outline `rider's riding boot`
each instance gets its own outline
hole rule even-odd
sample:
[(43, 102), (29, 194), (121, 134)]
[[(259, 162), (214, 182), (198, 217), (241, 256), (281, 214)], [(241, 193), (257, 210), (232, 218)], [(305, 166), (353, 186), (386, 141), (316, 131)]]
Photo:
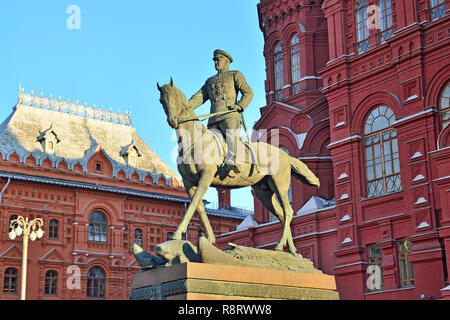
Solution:
[(240, 173), (240, 170), (238, 166), (235, 162), (236, 161), (231, 160), (226, 162), (226, 171), (228, 172), (233, 171), (237, 174)]

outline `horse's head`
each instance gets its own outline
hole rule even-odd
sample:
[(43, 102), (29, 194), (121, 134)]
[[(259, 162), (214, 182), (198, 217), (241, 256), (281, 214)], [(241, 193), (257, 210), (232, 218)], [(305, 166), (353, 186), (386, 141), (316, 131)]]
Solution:
[(173, 79), (171, 77), (169, 85), (168, 83), (161, 87), (157, 82), (157, 87), (160, 92), (160, 101), (162, 105), (167, 116), (167, 120), (170, 126), (175, 129), (178, 128), (178, 119), (180, 118), (180, 114), (187, 109), (187, 101), (184, 95), (180, 90), (173, 86)]

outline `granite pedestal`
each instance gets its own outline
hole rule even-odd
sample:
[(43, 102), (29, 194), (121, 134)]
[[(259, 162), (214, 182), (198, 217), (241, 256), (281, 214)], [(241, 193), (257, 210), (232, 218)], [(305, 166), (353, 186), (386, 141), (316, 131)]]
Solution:
[(246, 299), (297, 300), (339, 300), (334, 277), (329, 275), (318, 273), (306, 273), (290, 271), (273, 270), (260, 268), (233, 266), (189, 262), (181, 264), (140, 272), (134, 276), (130, 300), (242, 300)]

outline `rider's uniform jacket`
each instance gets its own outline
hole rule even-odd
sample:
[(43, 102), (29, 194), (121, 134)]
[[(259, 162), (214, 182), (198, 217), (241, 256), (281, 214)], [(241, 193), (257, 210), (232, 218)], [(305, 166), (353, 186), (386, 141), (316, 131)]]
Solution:
[[(244, 110), (249, 104), (253, 97), (253, 92), (240, 71), (228, 71), (226, 72), (219, 73), (207, 79), (205, 83), (199, 91), (193, 95), (189, 101), (189, 105), (191, 108), (195, 108), (210, 100), (211, 104), (211, 113), (227, 111), (229, 106), (233, 106), (237, 104)], [(228, 114), (211, 117), (208, 122), (208, 126), (214, 123), (227, 119), (236, 117), (239, 122), (239, 112), (233, 112)], [(237, 101), (239, 91), (241, 94), (241, 98)]]

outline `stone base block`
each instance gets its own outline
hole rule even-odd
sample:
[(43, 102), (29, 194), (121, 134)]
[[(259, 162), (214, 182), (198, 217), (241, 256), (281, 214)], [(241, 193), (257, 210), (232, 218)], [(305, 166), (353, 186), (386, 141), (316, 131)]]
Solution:
[(190, 263), (185, 263), (138, 273), (134, 276), (130, 300), (218, 300), (269, 299), (274, 300), (278, 299), (301, 300), (338, 300), (339, 298), (336, 287), (334, 276), (316, 273), (306, 273), (235, 266), (216, 265), (200, 263)]

